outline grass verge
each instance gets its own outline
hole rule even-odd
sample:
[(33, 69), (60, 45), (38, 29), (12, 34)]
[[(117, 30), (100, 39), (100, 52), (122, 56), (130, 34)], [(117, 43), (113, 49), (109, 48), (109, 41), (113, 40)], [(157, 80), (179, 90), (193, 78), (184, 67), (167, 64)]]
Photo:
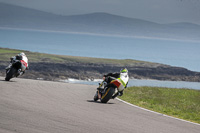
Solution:
[(126, 89), (125, 88), (124, 94), (120, 99), (141, 107), (161, 113), (178, 118), (198, 123), (200, 124), (200, 90), (184, 89), (167, 88), (153, 87), (130, 87)]
[(129, 59), (111, 59), (99, 58), (85, 57), (73, 56), (61, 55), (47, 54), (43, 53), (33, 52), (22, 50), (11, 49), (5, 48), (1, 48), (0, 46), (0, 61), (9, 61), (10, 57), (14, 56), (19, 53), (21, 52), (25, 52), (29, 60), (29, 62), (45, 62), (62, 63), (92, 63), (107, 64), (116, 65), (120, 65), (125, 66), (123, 65), (134, 66), (155, 66), (159, 65), (157, 63), (153, 63), (144, 61), (141, 61)]

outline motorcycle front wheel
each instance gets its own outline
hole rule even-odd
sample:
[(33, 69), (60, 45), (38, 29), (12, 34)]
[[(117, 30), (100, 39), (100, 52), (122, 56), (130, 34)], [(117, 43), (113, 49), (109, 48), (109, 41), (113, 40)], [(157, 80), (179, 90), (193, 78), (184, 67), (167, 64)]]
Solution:
[(114, 95), (115, 89), (116, 88), (110, 87), (109, 87), (102, 96), (101, 99), (102, 104), (103, 103), (107, 103), (112, 97), (113, 93)]
[(93, 101), (97, 101), (98, 99), (98, 91), (96, 91), (96, 92), (93, 99), (95, 100)]

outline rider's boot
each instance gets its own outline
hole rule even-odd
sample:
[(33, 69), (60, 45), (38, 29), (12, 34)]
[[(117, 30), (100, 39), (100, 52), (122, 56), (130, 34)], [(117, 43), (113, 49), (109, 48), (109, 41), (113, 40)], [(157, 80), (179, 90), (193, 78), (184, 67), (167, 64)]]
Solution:
[(20, 71), (20, 76), (24, 74), (23, 70), (21, 73)]
[(19, 69), (16, 76), (17, 78), (20, 74), (21, 76), (21, 69)]

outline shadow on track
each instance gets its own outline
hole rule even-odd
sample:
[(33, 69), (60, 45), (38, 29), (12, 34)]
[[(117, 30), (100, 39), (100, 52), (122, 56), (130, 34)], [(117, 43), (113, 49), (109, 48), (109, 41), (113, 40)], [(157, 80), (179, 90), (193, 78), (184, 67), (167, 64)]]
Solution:
[(0, 82), (17, 82), (12, 80), (8, 81), (4, 80), (0, 80)]
[(89, 102), (104, 104), (116, 104), (114, 103), (109, 102), (107, 103), (103, 103), (99, 101), (89, 100), (86, 101)]

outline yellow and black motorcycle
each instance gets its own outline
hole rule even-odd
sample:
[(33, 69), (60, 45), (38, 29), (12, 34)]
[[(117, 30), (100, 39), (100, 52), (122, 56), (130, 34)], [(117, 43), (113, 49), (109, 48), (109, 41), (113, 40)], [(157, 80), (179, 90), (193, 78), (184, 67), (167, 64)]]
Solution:
[(117, 78), (109, 77), (113, 79), (112, 80), (110, 83), (105, 82), (107, 81), (101, 81), (103, 82), (99, 84), (99, 87), (98, 87), (94, 97), (94, 101), (97, 101), (99, 98), (102, 103), (106, 103), (115, 95), (119, 92), (124, 90), (124, 86), (120, 78), (116, 79)]

